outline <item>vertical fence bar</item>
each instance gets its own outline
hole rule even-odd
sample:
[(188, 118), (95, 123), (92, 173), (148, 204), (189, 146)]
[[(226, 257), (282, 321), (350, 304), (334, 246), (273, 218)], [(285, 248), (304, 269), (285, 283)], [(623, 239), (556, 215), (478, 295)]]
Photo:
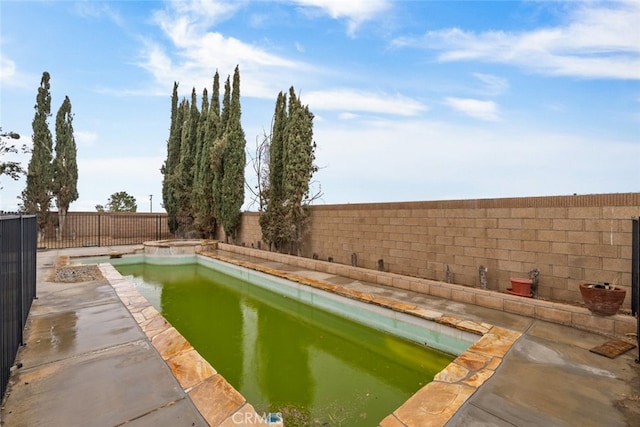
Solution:
[(19, 223), (20, 233), (20, 237), (18, 245), (19, 257), (19, 261), (18, 266), (20, 303), (19, 308), (19, 316), (20, 321), (19, 323), (18, 340), (21, 346), (24, 343), (23, 338), (24, 320), (26, 317), (24, 312), (25, 306), (25, 284), (24, 261), (24, 249), (25, 233), (23, 217), (24, 216), (20, 215)]
[(632, 219), (632, 269), (632, 281), (631, 285), (632, 291), (632, 299), (631, 303), (632, 307), (632, 314), (637, 318), (637, 325), (636, 336), (637, 340), (638, 356), (635, 361), (640, 364), (640, 217)]

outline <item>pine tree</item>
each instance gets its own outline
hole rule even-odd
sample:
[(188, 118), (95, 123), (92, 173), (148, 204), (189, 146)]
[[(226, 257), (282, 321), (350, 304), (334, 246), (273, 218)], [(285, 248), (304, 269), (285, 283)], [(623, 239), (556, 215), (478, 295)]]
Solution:
[(26, 187), (21, 196), (25, 212), (38, 215), (38, 224), (40, 232), (40, 238), (44, 238), (44, 230), (47, 224), (52, 197), (52, 182), (53, 178), (52, 155), (53, 147), (52, 136), (48, 126), (48, 118), (51, 114), (50, 75), (45, 71), (42, 76), (35, 107), (36, 112), (32, 122), (33, 136), (33, 149), (27, 172)]
[(70, 204), (74, 201), (78, 199), (79, 195), (77, 190), (78, 172), (77, 164), (76, 160), (77, 150), (72, 127), (73, 116), (71, 112), (72, 106), (68, 96), (67, 95), (56, 115), (56, 133), (55, 158), (53, 161), (53, 191), (58, 209), (59, 221), (59, 231), (58, 238), (62, 238), (65, 227), (66, 216)]
[[(135, 197), (131, 196), (127, 192), (121, 191), (122, 192), (113, 193), (108, 199), (106, 207), (108, 212), (137, 212), (137, 203)], [(100, 207), (105, 208), (100, 205), (97, 205)]]
[(240, 84), (239, 66), (236, 66), (233, 79), (233, 86), (229, 109), (228, 123), (225, 130), (226, 136), (226, 142), (223, 156), (224, 162), (221, 191), (223, 197), (222, 214), (220, 218), (226, 234), (235, 240), (241, 217), (241, 207), (244, 201), (244, 173), (246, 161), (246, 155), (245, 151), (246, 145), (245, 135), (241, 123)]

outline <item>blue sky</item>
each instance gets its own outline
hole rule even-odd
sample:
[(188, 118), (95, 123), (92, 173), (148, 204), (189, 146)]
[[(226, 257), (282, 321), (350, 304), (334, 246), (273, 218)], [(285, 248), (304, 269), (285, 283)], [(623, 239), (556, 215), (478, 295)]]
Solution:
[[(52, 114), (49, 127), (54, 131), (55, 115), (66, 95), (72, 101), (79, 170), (79, 200), (71, 205), (71, 211), (91, 211), (115, 192), (125, 191), (137, 198), (139, 211), (150, 211), (149, 195), (153, 195), (153, 211), (161, 211), (161, 166), (166, 156), (172, 85), (178, 80), (181, 96), (211, 88), (216, 69), (224, 79), (239, 64), (241, 76), (242, 121), (249, 151), (253, 153), (257, 139), (269, 129), (277, 94), (292, 86), (315, 115), (314, 126), (318, 171), (313, 185), (324, 193), (319, 203), (354, 203), (629, 192), (640, 192), (640, 2), (393, 1), (377, 0), (220, 1), (212, 0), (170, 2), (144, 1), (1, 1), (0, 8), (0, 127), (22, 134), (22, 142), (30, 143), (36, 95), (43, 70), (51, 74)], [(15, 210), (25, 182), (1, 177), (0, 210)], [(246, 179), (256, 181), (249, 165)], [(252, 209), (248, 195), (245, 208)]]

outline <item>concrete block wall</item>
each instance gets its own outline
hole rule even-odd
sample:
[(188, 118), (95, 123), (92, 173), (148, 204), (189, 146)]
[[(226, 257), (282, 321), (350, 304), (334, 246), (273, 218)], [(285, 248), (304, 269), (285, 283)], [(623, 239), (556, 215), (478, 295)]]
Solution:
[[(640, 216), (640, 193), (585, 195), (390, 203), (335, 205), (319, 205), (312, 208), (310, 232), (303, 248), (303, 257), (311, 258), (315, 255), (321, 260), (333, 259), (335, 263), (351, 265), (354, 253), (358, 267), (377, 270), (381, 259), (385, 271), (474, 287), (480, 286), (478, 269), (481, 265), (488, 268), (487, 279), (488, 289), (502, 291), (510, 287), (509, 276), (525, 277), (534, 267), (540, 270), (539, 297), (562, 301), (581, 302), (578, 284), (585, 282), (610, 282), (627, 289), (626, 308), (630, 307), (631, 257), (631, 218)], [(248, 247), (265, 249), (256, 213), (244, 213), (238, 243)]]
[[(538, 299), (530, 299), (499, 292), (489, 291), (466, 286), (378, 271), (347, 265), (266, 251), (252, 248), (220, 243), (217, 248), (223, 251), (260, 258), (299, 267), (303, 269), (318, 271), (376, 284), (438, 297), (506, 312), (517, 314), (607, 335), (624, 337), (636, 332), (636, 321), (632, 316), (621, 314), (604, 317), (592, 314), (587, 308), (583, 307)], [(297, 276), (297, 272), (293, 271), (287, 277)]]

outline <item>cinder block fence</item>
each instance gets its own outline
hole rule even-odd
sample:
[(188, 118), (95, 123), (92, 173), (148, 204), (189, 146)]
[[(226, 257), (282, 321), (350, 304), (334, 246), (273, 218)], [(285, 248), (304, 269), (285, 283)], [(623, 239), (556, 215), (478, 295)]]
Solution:
[[(583, 282), (610, 282), (627, 289), (627, 297), (623, 307), (630, 308), (632, 218), (640, 216), (640, 193), (584, 195), (463, 200), (312, 206), (309, 232), (301, 256), (377, 270), (381, 268), (389, 272), (475, 287), (479, 287), (479, 266), (487, 267), (487, 288), (502, 291), (509, 287), (509, 276), (526, 277), (530, 270), (540, 269), (539, 297), (575, 303), (581, 301), (578, 285)], [(237, 243), (249, 247), (268, 249), (262, 240), (257, 213), (244, 213)]]

